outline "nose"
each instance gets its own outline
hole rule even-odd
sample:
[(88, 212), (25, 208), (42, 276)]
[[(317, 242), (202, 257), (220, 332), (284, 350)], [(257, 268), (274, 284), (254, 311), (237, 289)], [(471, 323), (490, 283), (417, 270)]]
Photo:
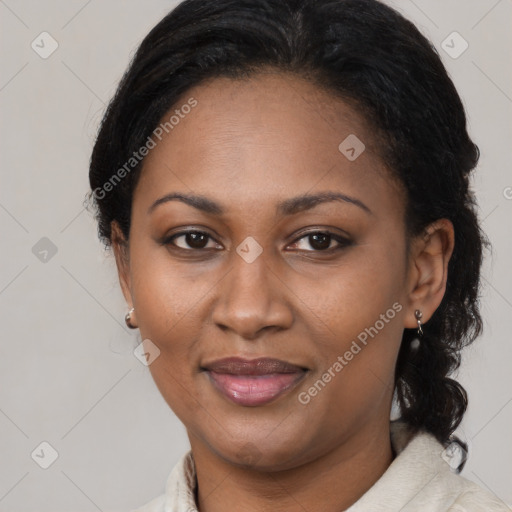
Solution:
[(257, 259), (249, 263), (234, 252), (232, 256), (231, 269), (225, 277), (218, 284), (218, 299), (215, 304), (212, 316), (213, 323), (223, 330), (229, 330), (246, 339), (253, 340), (257, 338), (264, 332), (289, 328), (293, 322), (293, 313), (290, 302), (287, 298), (288, 292), (282, 278), (268, 265), (265, 250)]

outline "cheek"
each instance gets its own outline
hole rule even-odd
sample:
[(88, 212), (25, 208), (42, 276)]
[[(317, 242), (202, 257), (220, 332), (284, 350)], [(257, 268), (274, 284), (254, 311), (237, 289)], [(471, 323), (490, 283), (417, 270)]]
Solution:
[(145, 251), (137, 252), (134, 247), (132, 263), (132, 289), (140, 334), (143, 339), (148, 339), (158, 347), (160, 354), (150, 365), (150, 370), (156, 383), (163, 395), (170, 403), (175, 401), (174, 396), (180, 397), (180, 387), (186, 387), (197, 364), (196, 343), (200, 338), (200, 331), (205, 323), (199, 318), (201, 305), (206, 298), (209, 287), (205, 280), (192, 280), (170, 264), (170, 259), (162, 255), (163, 251), (157, 250), (151, 255)]
[(200, 324), (191, 321), (197, 314), (198, 308), (212, 287), (208, 273), (203, 273), (200, 278), (197, 274), (197, 270), (194, 264), (173, 261), (165, 248), (157, 246), (155, 242), (144, 237), (140, 242), (134, 238), (131, 250), (131, 264), (132, 288), (139, 327), (142, 335), (146, 337), (161, 341), (168, 340), (174, 345), (179, 345), (180, 340), (186, 340), (181, 331), (188, 330), (190, 336)]
[(374, 243), (358, 247), (335, 266), (319, 268), (315, 273), (315, 277), (305, 280), (299, 275), (293, 279), (297, 280), (290, 287), (295, 290), (305, 311), (310, 311), (311, 320), (310, 325), (324, 330), (326, 334), (343, 340), (354, 339), (358, 334), (376, 323), (391, 308), (388, 316), (397, 324), (396, 315), (397, 311), (392, 309), (393, 304), (397, 302), (403, 305), (404, 295), (404, 284), (406, 273), (401, 241), (397, 239), (394, 244)]
[[(402, 312), (404, 308), (404, 289), (405, 261), (403, 247), (398, 239), (395, 244), (376, 244), (365, 246), (364, 255), (355, 254), (334, 272), (324, 275), (318, 274), (314, 287), (305, 287), (301, 299), (309, 313), (309, 338), (315, 341), (315, 351), (318, 356), (318, 368), (313, 380), (324, 379), (329, 381), (324, 390), (321, 383), (317, 385), (324, 397), (314, 405), (315, 398), (311, 400), (312, 407), (321, 415), (321, 403), (333, 403), (333, 410), (348, 417), (371, 408), (382, 399), (389, 396), (394, 381), (394, 368), (403, 330)], [(315, 391), (310, 388), (311, 394), (315, 395)]]
[(319, 363), (316, 370), (298, 396), (298, 400), (307, 410), (308, 417), (313, 418), (317, 424), (331, 426), (326, 431), (335, 433), (346, 428), (359, 428), (378, 417), (389, 414), (389, 408), (394, 386), (394, 369), (403, 331), (401, 317), (402, 305), (397, 301), (387, 300), (375, 290), (374, 294), (362, 298), (362, 305), (356, 301), (343, 301), (343, 311), (336, 317), (324, 317), (325, 325), (319, 328), (319, 332), (328, 332), (328, 336), (312, 335), (316, 342), (315, 350), (319, 357)]
[(173, 351), (167, 345), (161, 352), (159, 357), (149, 366), (150, 371), (153, 379), (162, 396), (174, 413), (183, 421), (187, 423), (186, 418), (193, 414), (199, 405), (197, 398), (194, 394), (191, 384), (190, 368), (184, 360), (180, 360)]

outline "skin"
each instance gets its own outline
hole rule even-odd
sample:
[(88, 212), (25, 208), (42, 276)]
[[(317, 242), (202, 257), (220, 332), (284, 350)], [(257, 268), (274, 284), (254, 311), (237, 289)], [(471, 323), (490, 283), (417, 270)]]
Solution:
[[(123, 292), (129, 306), (136, 308), (131, 320), (139, 327), (142, 339), (149, 339), (162, 351), (149, 368), (162, 395), (187, 429), (197, 470), (199, 511), (206, 512), (226, 511), (236, 502), (238, 511), (340, 511), (351, 505), (383, 475), (393, 457), (388, 433), (395, 364), (404, 328), (416, 328), (415, 309), (421, 309), (425, 324), (441, 302), (446, 287), (447, 267), (453, 248), (453, 226), (443, 218), (429, 227), (423, 236), (408, 241), (405, 232), (405, 193), (380, 159), (372, 128), (350, 106), (309, 82), (296, 76), (267, 72), (242, 81), (219, 77), (187, 91), (180, 105), (193, 96), (199, 103), (148, 155), (134, 194), (129, 241), (124, 240), (118, 225), (113, 222), (113, 246)], [(274, 357), (309, 369), (305, 377), (292, 391), (263, 406), (250, 407), (234, 404), (216, 391), (200, 367), (207, 362), (230, 356), (249, 358)], [(396, 302), (403, 307), (325, 387), (304, 406), (297, 395), (308, 390), (366, 328), (372, 326)], [(287, 216), (278, 212), (275, 205), (294, 196), (332, 191), (357, 199), (371, 211), (345, 201), (329, 201)], [(218, 203), (225, 212), (216, 216), (174, 199), (149, 210), (154, 202), (172, 192), (200, 195)], [(349, 134), (355, 134), (367, 147), (355, 161), (349, 161), (337, 148)], [(235, 250), (250, 235), (264, 251), (249, 264)], [(212, 237), (191, 248), (185, 236), (163, 244), (164, 237), (187, 230), (203, 231)], [(307, 235), (327, 230), (350, 240), (344, 244), (327, 239), (328, 252)]]

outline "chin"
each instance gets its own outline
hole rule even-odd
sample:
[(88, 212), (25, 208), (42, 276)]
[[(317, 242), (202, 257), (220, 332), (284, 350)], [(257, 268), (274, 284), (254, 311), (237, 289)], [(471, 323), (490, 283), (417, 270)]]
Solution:
[(259, 440), (255, 434), (252, 440), (243, 439), (237, 440), (232, 435), (228, 439), (224, 438), (225, 443), (219, 443), (217, 437), (215, 445), (209, 445), (217, 455), (228, 463), (249, 469), (253, 469), (259, 471), (277, 471), (291, 469), (306, 461), (309, 458), (304, 454), (300, 443), (304, 443), (304, 437), (297, 433), (296, 437), (289, 436), (269, 439), (263, 438)]

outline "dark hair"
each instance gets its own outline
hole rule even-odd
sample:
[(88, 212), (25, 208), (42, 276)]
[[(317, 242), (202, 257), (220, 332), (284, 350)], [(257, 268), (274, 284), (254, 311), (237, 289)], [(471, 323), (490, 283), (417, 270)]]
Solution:
[(425, 429), (445, 444), (462, 419), (467, 406), (466, 392), (460, 384), (448, 377), (460, 365), (460, 350), (480, 334), (482, 327), (478, 298), (482, 253), (487, 241), (478, 224), (473, 194), (469, 187), (469, 176), (479, 157), (478, 149), (468, 136), (463, 105), (435, 49), (413, 24), (391, 8), (375, 0), (185, 0), (155, 26), (140, 45), (104, 116), (90, 161), (90, 182), (99, 224), (99, 236), (108, 247), (111, 243), (111, 222), (116, 219), (128, 241), (133, 190), (140, 174), (143, 160), (127, 172), (115, 175), (144, 144), (172, 106), (177, 104), (187, 91), (207, 79), (221, 76), (239, 78), (270, 68), (304, 77), (351, 103), (365, 118), (379, 136), (382, 158), (407, 192), (406, 224), (409, 236), (420, 235), (432, 221), (446, 217), (454, 224), (455, 246), (450, 262), (446, 293), (439, 307), (424, 328), (425, 334), (418, 350), (412, 350), (410, 343), (415, 335), (414, 329), (405, 329), (396, 367), (396, 393), (403, 419), (414, 430)]

